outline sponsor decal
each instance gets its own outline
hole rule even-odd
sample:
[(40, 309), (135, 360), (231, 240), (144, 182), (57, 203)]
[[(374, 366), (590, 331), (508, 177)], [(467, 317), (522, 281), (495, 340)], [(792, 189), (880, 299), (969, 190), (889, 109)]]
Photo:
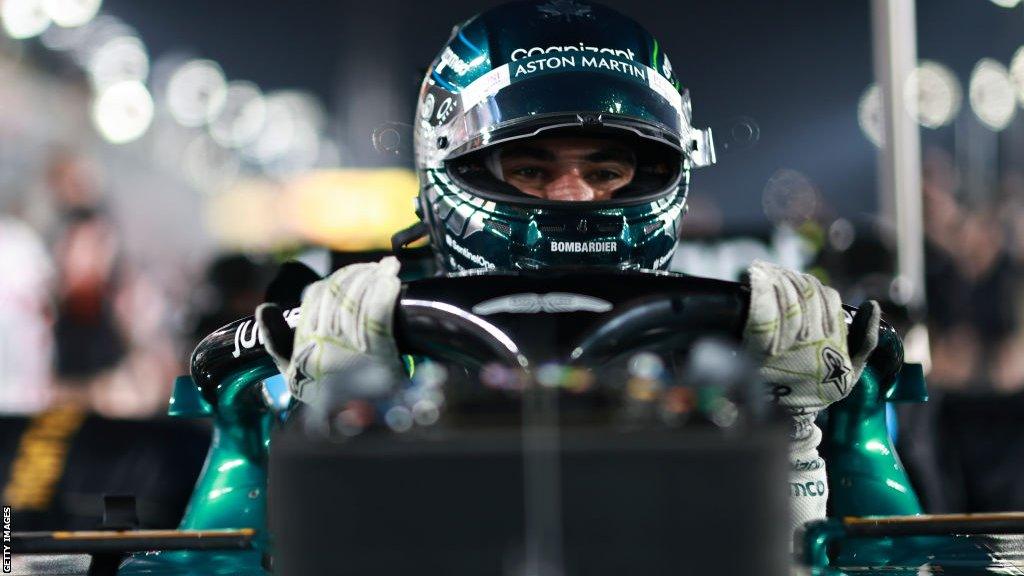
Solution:
[(468, 110), (473, 106), (491, 96), (510, 84), (509, 68), (507, 64), (493, 69), (471, 83), (465, 88), (460, 93), (463, 109)]
[(590, 19), (594, 18), (591, 7), (571, 0), (552, 0), (546, 4), (540, 5), (537, 8), (544, 18), (563, 18), (567, 21), (571, 21), (573, 18)]
[(494, 264), (490, 262), (482, 256), (473, 253), (464, 247), (453, 241), (447, 234), (444, 237), (447, 245), (460, 255), (474, 263), (485, 268), (495, 268)]
[(470, 68), (470, 64), (458, 57), (450, 47), (446, 47), (442, 53), (438, 64), (435, 68), (435, 72), (442, 73), (445, 68), (449, 67), (459, 75), (464, 75)]
[(433, 115), (436, 97), (433, 93), (428, 92), (424, 98), (420, 113), (421, 119), (426, 120), (430, 118)]
[(790, 395), (792, 391), (791, 387), (785, 385), (777, 384), (773, 385), (769, 393), (772, 399), (772, 401), (777, 403), (782, 398)]
[(809, 481), (805, 483), (790, 483), (791, 489), (791, 496), (800, 497), (805, 497), (809, 496), (814, 497), (824, 497), (827, 493), (827, 488), (824, 482), (819, 480), (820, 481)]
[(310, 343), (298, 353), (294, 361), (295, 365), (294, 383), (293, 385), (295, 398), (303, 399), (306, 386), (314, 381), (313, 377), (310, 370), (310, 361), (312, 353), (316, 347), (316, 343)]
[(552, 292), (547, 294), (529, 293), (515, 294), (492, 299), (479, 303), (472, 308), (473, 313), (480, 315), (487, 315), (499, 313), (559, 313), (583, 311), (599, 313), (610, 311), (614, 307), (610, 302), (595, 297), (571, 293)]
[(510, 60), (513, 62), (527, 58), (544, 55), (558, 55), (568, 53), (594, 53), (602, 55), (609, 55), (624, 59), (635, 60), (635, 53), (630, 49), (623, 50), (614, 48), (585, 45), (583, 42), (574, 45), (550, 46), (545, 47), (539, 46), (535, 46), (527, 48), (518, 48), (513, 50), (510, 54)]
[(662, 256), (655, 260), (651, 266), (655, 270), (660, 270), (664, 268), (667, 263), (671, 260), (674, 254), (674, 249), (669, 251)]
[(584, 242), (562, 241), (550, 241), (550, 251), (553, 253), (600, 253), (617, 252), (618, 244), (614, 241), (594, 241)]
[(451, 114), (455, 109), (455, 101), (453, 97), (449, 96), (437, 107), (437, 111), (435, 117), (438, 124), (443, 124), (448, 120)]
[[(234, 336), (234, 348), (232, 352), (233, 357), (238, 358), (242, 352), (264, 345), (264, 339), (262, 333), (254, 319), (250, 319), (243, 322), (236, 328)], [(290, 327), (294, 328), (298, 322), (300, 307), (295, 307), (284, 312), (285, 319)]]
[(681, 117), (687, 117), (683, 112), (682, 96), (673, 84), (662, 75), (652, 71), (653, 73), (648, 74), (648, 81), (650, 88), (657, 93), (673, 106)]
[(821, 352), (822, 361), (827, 371), (825, 376), (822, 381), (823, 384), (833, 384), (839, 393), (845, 396), (847, 391), (847, 377), (852, 370), (847, 366), (841, 353), (832, 347), (824, 346)]
[(667, 54), (663, 55), (662, 70), (663, 73), (667, 78), (671, 78), (673, 74), (673, 68), (668, 58)]
[(812, 460), (802, 460), (798, 459), (791, 463), (791, 468), (794, 471), (812, 471), (824, 468), (824, 461), (820, 458)]
[[(494, 95), (515, 81), (526, 80), (552, 72), (597, 72), (623, 77), (635, 82), (644, 84), (661, 96), (670, 104), (680, 117), (685, 119), (682, 96), (672, 83), (654, 69), (633, 61), (631, 50), (618, 50), (595, 48), (591, 52), (574, 47), (575, 51), (565, 49), (570, 47), (529, 48), (513, 50), (512, 61), (490, 71), (472, 82), (460, 92), (462, 108), (468, 110)], [(601, 50), (607, 50), (607, 54), (602, 54)]]
[(564, 68), (573, 69), (596, 69), (610, 71), (630, 76), (641, 81), (647, 82), (647, 69), (642, 66), (611, 57), (593, 56), (560, 55), (536, 58), (521, 62), (515, 64), (511, 79), (519, 79), (524, 75), (553, 71)]
[(791, 423), (790, 436), (792, 440), (802, 440), (810, 437), (813, 433), (813, 421), (809, 418), (804, 417), (802, 418), (792, 418)]

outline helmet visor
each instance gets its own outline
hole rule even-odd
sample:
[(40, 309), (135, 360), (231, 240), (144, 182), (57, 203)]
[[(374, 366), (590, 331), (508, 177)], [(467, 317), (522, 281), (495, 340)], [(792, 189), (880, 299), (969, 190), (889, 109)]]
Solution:
[(665, 144), (692, 158), (695, 140), (702, 140), (703, 133), (690, 127), (688, 96), (682, 94), (658, 72), (634, 61), (603, 54), (582, 52), (544, 54), (514, 61), (494, 69), (472, 82), (461, 91), (459, 104), (436, 129), (445, 145), (438, 148), (434, 164), (514, 139), (530, 137), (551, 129), (575, 127), (624, 129), (643, 137)]

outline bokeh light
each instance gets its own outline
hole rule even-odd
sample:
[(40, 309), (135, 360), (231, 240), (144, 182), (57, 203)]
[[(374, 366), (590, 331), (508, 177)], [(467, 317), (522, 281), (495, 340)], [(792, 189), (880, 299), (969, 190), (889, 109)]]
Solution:
[(208, 195), (204, 207), (204, 218), (205, 228), (222, 245), (235, 249), (257, 251), (270, 250), (287, 239), (280, 216), (280, 189), (274, 184), (264, 179), (244, 178), (238, 180), (235, 184), (219, 193)]
[(413, 418), (418, 425), (423, 426), (430, 426), (438, 422), (440, 418), (440, 410), (437, 404), (431, 400), (425, 399), (417, 402), (413, 405), (412, 410)]
[(107, 86), (129, 80), (144, 81), (148, 75), (149, 69), (149, 60), (146, 49), (141, 40), (133, 36), (122, 36), (111, 39), (94, 51), (88, 63), (87, 69), (95, 87), (100, 90)]
[(183, 64), (170, 76), (166, 90), (166, 102), (171, 113), (177, 122), (186, 127), (198, 127), (217, 117), (224, 104), (227, 90), (227, 83), (219, 64), (210, 60), (192, 60)]
[(1011, 60), (1009, 69), (1010, 75), (1015, 87), (1019, 104), (1024, 106), (1024, 45), (1016, 51)]
[(394, 406), (385, 413), (385, 421), (389, 428), (396, 432), (406, 432), (412, 428), (414, 421), (412, 412), (407, 408), (403, 406)]
[(949, 124), (959, 112), (962, 104), (962, 89), (958, 80), (949, 68), (937, 62), (923, 60), (908, 77), (904, 85), (904, 99), (909, 103), (917, 101), (916, 112), (911, 106), (909, 112), (915, 113), (917, 122), (922, 126), (929, 128), (937, 128)]
[(52, 27), (44, 33), (42, 39), (44, 43), (57, 49), (67, 50), (74, 61), (87, 70), (95, 53), (108, 43), (116, 39), (128, 37), (138, 38), (137, 31), (117, 17), (110, 15), (100, 15), (85, 25), (75, 28)]
[(1004, 8), (1013, 8), (1020, 4), (1021, 0), (991, 0), (992, 3)]
[(385, 169), (318, 170), (291, 179), (287, 185), (286, 202), (284, 217), (297, 235), (311, 242), (336, 249), (354, 251), (390, 248), (390, 239), (395, 230), (399, 230), (416, 222), (412, 204), (418, 189), (418, 180), (413, 172), (397, 168)]
[(214, 140), (224, 146), (238, 148), (248, 145), (260, 134), (266, 119), (266, 104), (261, 91), (255, 84), (245, 81), (233, 81), (228, 84), (223, 105), (219, 115), (209, 120), (209, 131)]
[(52, 21), (50, 16), (46, 9), (42, 0), (4, 0), (0, 5), (0, 16), (5, 32), (14, 39), (27, 39), (43, 33), (50, 25)]
[(286, 175), (306, 170), (315, 164), (320, 154), (322, 131), (326, 116), (321, 105), (315, 97), (307, 93), (294, 90), (283, 90), (270, 93), (265, 97), (265, 118), (262, 129), (252, 143), (244, 149), (245, 155), (262, 165), (267, 172), (277, 175)]
[(875, 84), (871, 84), (864, 92), (860, 98), (858, 105), (858, 123), (864, 136), (877, 147), (881, 147), (884, 140), (881, 93), (879, 87)]
[(838, 218), (828, 227), (828, 236), (829, 244), (834, 251), (841, 252), (848, 250), (853, 244), (856, 239), (856, 234), (855, 229), (851, 222), (844, 218)]
[(819, 193), (806, 175), (798, 171), (790, 169), (778, 169), (769, 179), (764, 188), (762, 199), (764, 211), (769, 220), (777, 224), (786, 223), (796, 226), (813, 217), (819, 204)]
[(1017, 98), (1013, 82), (1006, 68), (1000, 63), (994, 60), (986, 58), (977, 63), (972, 72), (969, 85), (969, 99), (972, 110), (985, 126), (995, 131), (1000, 131), (1007, 127), (1015, 115)]
[(648, 352), (644, 352), (633, 355), (628, 362), (628, 372), (632, 376), (651, 379), (661, 377), (665, 369), (663, 361), (658, 355)]
[(97, 15), (103, 0), (43, 0), (44, 8), (53, 22), (62, 27), (79, 27), (89, 22)]
[(215, 193), (223, 191), (234, 183), (239, 174), (241, 166), (240, 160), (234, 152), (221, 146), (205, 133), (199, 133), (186, 147), (182, 157), (182, 168), (189, 181), (197, 190), (207, 193)]
[(145, 133), (153, 119), (153, 103), (150, 93), (143, 84), (137, 81), (124, 81), (108, 87), (98, 95), (93, 105), (92, 116), (94, 124), (104, 139), (111, 143), (120, 144), (135, 140)]

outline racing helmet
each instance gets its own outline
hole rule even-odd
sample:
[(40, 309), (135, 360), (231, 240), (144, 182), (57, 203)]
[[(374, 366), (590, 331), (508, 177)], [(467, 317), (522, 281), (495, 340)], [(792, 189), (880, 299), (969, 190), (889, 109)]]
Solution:
[[(646, 30), (632, 20), (604, 6), (578, 0), (529, 0), (500, 5), (456, 26), (442, 51), (433, 61), (421, 85), (414, 122), (414, 153), (420, 188), (417, 208), (442, 269), (449, 271), (481, 269), (516, 270), (561, 267), (607, 267), (623, 269), (666, 269), (675, 249), (680, 221), (685, 212), (690, 169), (715, 162), (711, 131), (692, 128), (689, 93), (682, 89), (661, 46)], [(501, 179), (493, 167), (494, 151), (515, 141), (558, 135), (615, 139), (635, 153), (634, 178), (609, 199), (588, 202), (551, 200), (525, 194)]]

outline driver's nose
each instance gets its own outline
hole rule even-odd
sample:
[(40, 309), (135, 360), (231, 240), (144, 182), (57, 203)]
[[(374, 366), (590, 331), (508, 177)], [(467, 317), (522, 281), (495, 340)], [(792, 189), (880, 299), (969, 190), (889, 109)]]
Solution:
[(574, 170), (569, 170), (561, 174), (556, 178), (548, 182), (544, 189), (545, 198), (550, 200), (567, 201), (593, 201), (596, 195), (594, 190), (586, 181), (578, 171)]

